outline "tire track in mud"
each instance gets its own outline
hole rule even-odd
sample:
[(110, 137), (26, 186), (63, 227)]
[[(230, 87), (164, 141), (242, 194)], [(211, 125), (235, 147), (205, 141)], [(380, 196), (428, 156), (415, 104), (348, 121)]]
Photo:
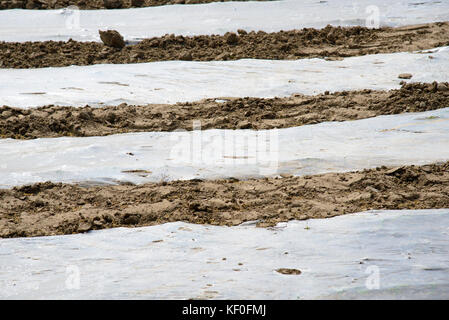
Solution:
[(213, 180), (194, 180), (153, 183), (141, 185), (97, 186), (83, 187), (79, 185), (46, 182), (0, 191), (0, 237), (23, 237), (78, 233), (91, 230), (125, 226), (132, 227), (154, 225), (168, 222), (181, 221), (200, 224), (225, 225), (232, 226), (248, 221), (258, 220), (258, 227), (269, 227), (283, 221), (330, 217), (375, 209), (431, 209), (449, 207), (449, 162), (420, 166), (405, 166), (393, 168), (380, 167), (375, 169), (343, 173), (332, 173), (302, 177), (284, 176), (280, 178), (268, 178), (244, 180), (233, 179)]
[(339, 59), (352, 56), (422, 50), (449, 45), (449, 22), (439, 22), (405, 27), (372, 29), (361, 27), (336, 27), (328, 26), (322, 29), (307, 28), (299, 30), (283, 31), (272, 33), (239, 30), (238, 34), (230, 32), (224, 35), (206, 35), (189, 37), (170, 35), (146, 39), (136, 44), (128, 45), (121, 49), (106, 46), (97, 42), (60, 41), (28, 42), (0, 42), (0, 68), (30, 68), (57, 67), (73, 65), (121, 64), (176, 60), (195, 61), (218, 61), (235, 60), (248, 58), (255, 59), (290, 60), (309, 58)]
[(49, 106), (27, 109), (0, 107), (0, 138), (31, 139), (45, 137), (75, 136), (79, 137), (107, 135), (130, 132), (161, 131), (172, 131), (177, 129), (192, 130), (193, 120), (200, 120), (202, 129), (262, 129), (285, 128), (318, 123), (328, 121), (343, 121), (364, 119), (381, 115), (388, 115), (409, 112), (422, 112), (449, 107), (449, 83), (405, 83), (401, 88), (387, 91), (362, 90), (320, 94), (314, 96), (296, 95), (286, 98), (236, 98), (208, 99), (191, 103), (181, 103), (170, 105), (161, 104), (138, 106), (123, 104), (116, 106), (97, 108), (87, 106), (79, 108), (75, 107)]

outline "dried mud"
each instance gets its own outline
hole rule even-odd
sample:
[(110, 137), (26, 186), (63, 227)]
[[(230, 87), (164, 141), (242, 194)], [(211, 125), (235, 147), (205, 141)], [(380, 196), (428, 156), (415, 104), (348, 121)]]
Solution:
[[(0, 0), (0, 10), (5, 9), (54, 9), (65, 8), (71, 6), (77, 6), (78, 8), (83, 10), (88, 9), (116, 9), (133, 8), (157, 6), (179, 4), (196, 4), (216, 2), (239, 1), (250, 1), (248, 0)], [(251, 0), (254, 1), (268, 1), (266, 0)]]
[(247, 58), (262, 59), (291, 60), (305, 58), (314, 58), (339, 59), (345, 57), (384, 53), (421, 50), (449, 45), (449, 22), (443, 22), (397, 28), (370, 29), (362, 27), (328, 27), (321, 29), (310, 28), (272, 33), (239, 31), (238, 35), (233, 33), (222, 35), (207, 35), (188, 37), (171, 35), (143, 40), (136, 44), (128, 45), (121, 49), (106, 46), (97, 42), (79, 42), (71, 40), (64, 42), (47, 41), (43, 42), (0, 42), (0, 68), (34, 68), (76, 65), (141, 63), (156, 61), (181, 60), (195, 61), (234, 60)]
[(129, 132), (156, 131), (172, 131), (176, 129), (192, 130), (193, 120), (200, 120), (202, 129), (263, 129), (284, 128), (330, 121), (342, 121), (362, 119), (382, 115), (397, 114), (407, 112), (420, 112), (449, 107), (449, 83), (406, 83), (399, 89), (387, 91), (377, 91), (369, 90), (336, 92), (331, 94), (326, 93), (314, 96), (296, 95), (286, 98), (263, 99), (259, 98), (229, 98), (225, 100), (209, 99), (191, 103), (180, 103), (172, 105), (152, 105), (138, 106), (122, 104), (118, 106), (95, 108), (87, 106), (79, 108), (73, 107), (47, 106), (34, 109), (22, 109), (6, 107), (0, 107), (0, 138), (31, 139), (43, 137), (76, 136), (98, 136)]
[(333, 173), (301, 177), (285, 176), (281, 178), (271, 178), (244, 180), (231, 179), (206, 181), (198, 180), (166, 182), (148, 184), (136, 186), (132, 185), (85, 187), (67, 184), (42, 183), (5, 190), (0, 190), (0, 237), (23, 237), (79, 233), (91, 230), (125, 226), (133, 227), (159, 224), (168, 222), (181, 221), (200, 224), (223, 225), (237, 225), (246, 221), (258, 220), (258, 227), (270, 227), (279, 222), (295, 219), (325, 218), (373, 209), (410, 209), (449, 208), (449, 162), (438, 164), (389, 168), (384, 167), (348, 173)]

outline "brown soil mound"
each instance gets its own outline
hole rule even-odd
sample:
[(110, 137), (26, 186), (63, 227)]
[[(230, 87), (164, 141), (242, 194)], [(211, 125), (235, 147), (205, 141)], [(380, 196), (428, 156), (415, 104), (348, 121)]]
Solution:
[(182, 221), (201, 224), (224, 225), (236, 225), (246, 221), (259, 220), (258, 225), (262, 227), (272, 226), (279, 222), (295, 219), (325, 218), (372, 209), (406, 209), (449, 208), (449, 162), (445, 163), (421, 166), (407, 166), (390, 169), (385, 167), (348, 173), (332, 173), (312, 176), (256, 179), (241, 181), (234, 179), (207, 181), (198, 180), (166, 182), (154, 184), (87, 187), (66, 184), (42, 183), (5, 190), (0, 190), (0, 237), (19, 237), (77, 233), (95, 229), (100, 229), (124, 226), (144, 226), (176, 221)]
[(13, 42), (0, 42), (0, 68), (32, 68), (77, 65), (89, 65), (103, 63), (139, 63), (155, 61), (180, 60), (206, 61), (217, 60), (233, 60), (246, 58), (265, 59), (293, 59), (319, 57), (332, 59), (336, 58), (371, 54), (428, 49), (449, 44), (449, 22), (397, 28), (370, 29), (359, 27), (350, 27), (346, 28), (329, 26), (323, 29), (305, 29), (272, 33), (240, 31), (238, 35), (230, 33), (223, 36), (215, 35), (189, 37), (169, 35), (144, 40), (134, 45), (129, 45), (121, 49), (108, 47), (98, 42), (79, 42), (75, 41), (61, 42), (50, 41), (17, 43)]
[(428, 84), (416, 83), (404, 84), (401, 89), (386, 91), (376, 91), (368, 90), (339, 92), (331, 94), (322, 94), (314, 96), (296, 95), (286, 98), (263, 99), (259, 98), (232, 98), (223, 103), (212, 99), (191, 103), (181, 103), (173, 105), (155, 105), (137, 106), (122, 104), (114, 107), (94, 108), (87, 106), (83, 108), (50, 106), (26, 110), (0, 106), (0, 138), (30, 139), (42, 137), (75, 136), (97, 136), (128, 132), (153, 131), (172, 131), (176, 129), (192, 130), (192, 120), (201, 120), (202, 129), (266, 129), (291, 127), (328, 121), (343, 121), (360, 119), (383, 115), (411, 112), (420, 112), (449, 107), (449, 83), (434, 83)]
[[(0, 0), (0, 9), (14, 9), (18, 8), (27, 9), (55, 9), (64, 8), (70, 6), (76, 6), (80, 9), (113, 9), (128, 8), (145, 7), (178, 4), (196, 4), (216, 2), (237, 1), (250, 1), (248, 0)], [(251, 0), (254, 1), (268, 1), (266, 0)]]

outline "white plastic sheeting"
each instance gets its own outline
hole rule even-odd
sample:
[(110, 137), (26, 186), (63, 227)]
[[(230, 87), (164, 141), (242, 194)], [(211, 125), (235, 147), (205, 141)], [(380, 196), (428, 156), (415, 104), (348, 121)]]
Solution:
[[(242, 97), (248, 96), (261, 97), (288, 96), (295, 93), (314, 94), (326, 91), (335, 91), (371, 88), (380, 90), (398, 88), (401, 80), (397, 78), (400, 73), (413, 73), (412, 81), (430, 82), (437, 81), (449, 81), (449, 47), (436, 48), (433, 53), (400, 53), (371, 55), (347, 58), (342, 61), (328, 61), (321, 59), (305, 59), (289, 61), (254, 60), (248, 59), (235, 61), (197, 62), (175, 61), (137, 64), (78, 66), (58, 68), (26, 69), (0, 69), (0, 106), (5, 105), (26, 108), (50, 104), (81, 106), (87, 104), (95, 106), (102, 105), (117, 105), (124, 102), (132, 104), (161, 103), (172, 103), (227, 96)], [(428, 59), (431, 54), (435, 59)]]
[(127, 181), (138, 183), (153, 181), (202, 178), (245, 177), (269, 176), (284, 173), (299, 175), (353, 170), (386, 165), (390, 166), (410, 164), (421, 164), (449, 160), (449, 108), (429, 112), (384, 116), (354, 121), (324, 123), (277, 130), (254, 131), (250, 130), (212, 130), (185, 132), (133, 133), (99, 137), (37, 139), (28, 141), (8, 139), (0, 140), (0, 188), (43, 181), (66, 182), (112, 183)]
[[(0, 298), (17, 299), (68, 299), (72, 298), (93, 299), (100, 298), (123, 299), (177, 299), (200, 298), (233, 299), (273, 299), (356, 298), (416, 298), (449, 299), (449, 209), (408, 211), (375, 211), (332, 218), (284, 223), (270, 229), (257, 228), (251, 224), (235, 227), (219, 227), (187, 224), (179, 222), (149, 227), (131, 229), (119, 228), (67, 236), (8, 239), (0, 239)], [(279, 268), (295, 268), (303, 272), (299, 275), (285, 275), (275, 272)]]
[(346, 26), (376, 26), (376, 19), (381, 26), (396, 26), (449, 20), (449, 2), (445, 0), (440, 1), (430, 0), (403, 0), (399, 1), (381, 0), (349, 0), (329, 1), (307, 0), (285, 0), (283, 1), (214, 3), (201, 5), (174, 5), (148, 8), (115, 10), (4, 10), (0, 11), (0, 41), (24, 41), (67, 40), (71, 38), (78, 40), (99, 41), (98, 30), (111, 28), (119, 31), (129, 41), (171, 33), (186, 35), (211, 34), (222, 34), (228, 31), (235, 31), (239, 28), (251, 31), (263, 30), (268, 32), (309, 27), (321, 28), (328, 24)]

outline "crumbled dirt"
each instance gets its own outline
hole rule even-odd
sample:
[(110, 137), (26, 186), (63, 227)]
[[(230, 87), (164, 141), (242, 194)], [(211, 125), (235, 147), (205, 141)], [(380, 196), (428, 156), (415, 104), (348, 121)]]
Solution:
[(258, 227), (270, 227), (279, 222), (295, 219), (326, 218), (373, 209), (412, 209), (449, 208), (449, 162), (438, 164), (389, 168), (384, 167), (348, 173), (332, 173), (301, 177), (268, 178), (244, 180), (231, 179), (217, 180), (196, 180), (153, 183), (142, 185), (95, 186), (85, 187), (76, 185), (46, 182), (32, 185), (0, 190), (0, 237), (23, 237), (78, 233), (93, 230), (124, 226), (132, 227), (154, 225), (168, 222), (181, 221), (200, 224), (223, 225), (233, 226), (248, 221), (258, 220)]
[(121, 49), (108, 47), (98, 42), (79, 42), (71, 40), (64, 42), (47, 41), (43, 42), (0, 42), (0, 68), (33, 68), (106, 63), (119, 64), (174, 60), (202, 61), (223, 60), (234, 60), (247, 58), (262, 59), (282, 59), (321, 58), (332, 59), (369, 54), (387, 53), (427, 49), (449, 45), (449, 22), (443, 22), (397, 28), (370, 29), (362, 27), (327, 27), (319, 30), (310, 28), (270, 33), (239, 30), (238, 34), (230, 33), (223, 35), (205, 35), (190, 37), (168, 35), (143, 40), (135, 45), (128, 45)]
[[(18, 8), (27, 9), (55, 9), (64, 8), (70, 6), (76, 6), (80, 9), (113, 9), (128, 8), (145, 7), (178, 4), (195, 4), (216, 2), (237, 1), (235, 0), (0, 0), (0, 9), (14, 9)], [(266, 0), (251, 0), (254, 1), (268, 1)], [(238, 0), (239, 1), (250, 1), (248, 0)]]
[(129, 132), (156, 131), (172, 131), (176, 129), (192, 130), (193, 120), (201, 120), (202, 129), (266, 129), (291, 127), (330, 121), (342, 121), (362, 119), (382, 115), (397, 114), (407, 112), (420, 112), (449, 107), (449, 83), (433, 83), (414, 83), (404, 84), (402, 88), (388, 91), (376, 91), (368, 90), (336, 92), (332, 94), (326, 93), (314, 96), (296, 95), (286, 98), (263, 99), (259, 98), (229, 98), (225, 100), (208, 99), (192, 103), (180, 103), (172, 105), (154, 105), (138, 106), (122, 104), (118, 106), (95, 108), (87, 106), (79, 108), (73, 107), (49, 106), (27, 109), (0, 107), (0, 138), (31, 139), (42, 137), (77, 136), (98, 136)]

